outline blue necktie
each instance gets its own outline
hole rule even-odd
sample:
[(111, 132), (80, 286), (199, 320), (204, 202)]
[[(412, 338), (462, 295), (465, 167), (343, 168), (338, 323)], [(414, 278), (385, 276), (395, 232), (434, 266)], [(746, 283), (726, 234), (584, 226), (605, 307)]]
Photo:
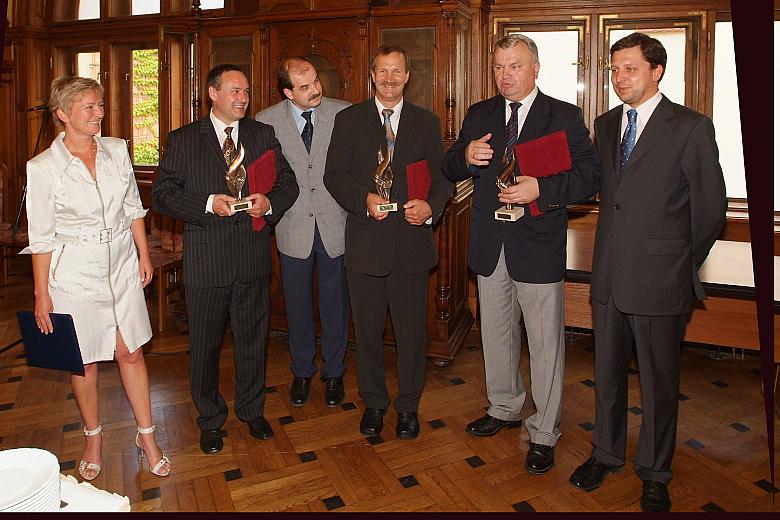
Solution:
[(506, 140), (507, 144), (506, 149), (506, 154), (508, 159), (512, 158), (514, 151), (514, 145), (516, 144), (518, 135), (518, 120), (517, 113), (522, 104), (518, 102), (512, 102), (509, 104), (511, 111), (511, 113), (506, 125)]
[(310, 152), (313, 134), (313, 125), (311, 121), (312, 113), (311, 111), (306, 111), (301, 114), (306, 121), (306, 122), (301, 134), (302, 139), (307, 151)]
[(635, 146), (637, 129), (637, 112), (634, 108), (627, 111), (628, 123), (622, 138), (620, 150), (620, 173), (622, 173), (629, 160), (631, 154)]

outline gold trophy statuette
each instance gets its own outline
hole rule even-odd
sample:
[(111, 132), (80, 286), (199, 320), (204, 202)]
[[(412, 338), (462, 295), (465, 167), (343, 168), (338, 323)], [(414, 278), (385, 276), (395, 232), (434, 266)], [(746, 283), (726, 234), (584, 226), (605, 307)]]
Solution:
[[(515, 171), (515, 159), (513, 155), (509, 158), (506, 152), (502, 158), (502, 170), (496, 181), (496, 185), (500, 191), (516, 184)], [(504, 206), (494, 211), (494, 218), (497, 220), (513, 222), (524, 216), (524, 209), (521, 207), (513, 207), (513, 204), (508, 203)]]
[(247, 174), (246, 170), (242, 164), (245, 154), (244, 145), (240, 145), (239, 152), (230, 164), (225, 176), (227, 186), (230, 193), (236, 200), (228, 204), (232, 212), (244, 211), (252, 207), (252, 201), (248, 199), (240, 198), (241, 191), (246, 181)]
[[(378, 165), (373, 175), (375, 187), (378, 195), (386, 200), (390, 200), (391, 190), (393, 182), (393, 175), (390, 163), (390, 156), (389, 151), (383, 156), (381, 149), (377, 152), (378, 161)], [(384, 213), (397, 211), (397, 202), (390, 202), (385, 204), (378, 204), (377, 210)]]

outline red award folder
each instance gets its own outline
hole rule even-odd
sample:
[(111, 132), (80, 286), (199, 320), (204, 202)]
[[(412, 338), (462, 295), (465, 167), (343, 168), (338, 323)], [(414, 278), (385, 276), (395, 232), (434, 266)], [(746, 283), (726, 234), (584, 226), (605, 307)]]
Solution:
[[(247, 175), (249, 183), (249, 192), (267, 194), (272, 190), (276, 180), (276, 157), (275, 150), (271, 149), (266, 152), (259, 158), (247, 167)], [(266, 222), (264, 217), (252, 218), (253, 230), (259, 232), (265, 227)]]
[(407, 165), (406, 170), (407, 177), (408, 199), (413, 200), (417, 199), (427, 201), (431, 184), (431, 175), (427, 160), (424, 159)]
[[(534, 140), (515, 145), (514, 153), (521, 175), (532, 176), (537, 178), (550, 176), (571, 169), (572, 162), (565, 131), (561, 130)], [(538, 216), (542, 214), (535, 200), (528, 205), (532, 216)]]

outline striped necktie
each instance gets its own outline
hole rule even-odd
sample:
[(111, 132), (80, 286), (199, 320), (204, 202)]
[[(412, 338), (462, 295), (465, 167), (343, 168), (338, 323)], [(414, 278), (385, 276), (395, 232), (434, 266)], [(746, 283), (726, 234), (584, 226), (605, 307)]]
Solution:
[(506, 150), (506, 154), (508, 159), (512, 158), (514, 151), (514, 145), (516, 144), (518, 135), (518, 109), (523, 105), (518, 102), (512, 102), (509, 104), (511, 111), (511, 113), (506, 125), (506, 141), (507, 145)]
[(391, 109), (383, 109), (382, 113), (384, 117), (384, 125), (386, 136), (388, 151), (392, 160), (393, 155), (395, 143), (395, 135), (392, 129), (392, 126), (390, 120), (390, 116), (395, 112)]

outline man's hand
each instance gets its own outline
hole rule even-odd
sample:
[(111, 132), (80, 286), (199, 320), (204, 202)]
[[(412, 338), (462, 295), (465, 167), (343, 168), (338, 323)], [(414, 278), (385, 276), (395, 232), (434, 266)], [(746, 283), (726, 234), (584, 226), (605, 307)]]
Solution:
[(525, 176), (520, 176), (516, 178), (517, 184), (506, 188), (499, 193), (499, 201), (503, 203), (522, 204), (527, 204), (536, 200), (540, 194), (538, 181), (535, 177)]
[(270, 200), (264, 195), (260, 193), (253, 193), (248, 196), (248, 199), (252, 201), (252, 207), (245, 212), (254, 218), (262, 218), (268, 211), (270, 207)]
[(418, 199), (413, 199), (403, 205), (405, 218), (408, 223), (414, 225), (420, 225), (424, 224), (426, 220), (432, 216), (432, 210), (430, 206), (426, 201)]
[(213, 198), (212, 205), (212, 210), (214, 214), (225, 217), (232, 215), (232, 211), (228, 204), (228, 203), (237, 200), (233, 197), (225, 194), (215, 194)]
[(386, 204), (390, 202), (376, 194), (369, 192), (366, 199), (367, 207), (368, 212), (371, 217), (378, 221), (380, 221), (388, 217), (388, 212), (379, 212), (377, 208), (379, 204)]
[(492, 158), (493, 156), (493, 150), (487, 142), (493, 137), (490, 132), (479, 139), (470, 142), (466, 148), (465, 152), (466, 164), (469, 166), (487, 166)]

